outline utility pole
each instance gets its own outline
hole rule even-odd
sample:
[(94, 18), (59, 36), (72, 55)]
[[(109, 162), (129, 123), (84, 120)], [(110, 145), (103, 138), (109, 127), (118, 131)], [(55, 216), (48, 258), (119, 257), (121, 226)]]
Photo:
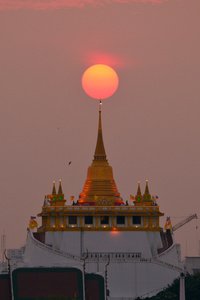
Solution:
[(85, 279), (85, 275), (86, 263), (85, 262), (88, 257), (88, 251), (86, 248), (87, 252), (85, 259), (84, 257), (83, 264), (83, 300), (86, 300), (86, 290)]
[(185, 275), (186, 274), (182, 273), (180, 275), (180, 300), (185, 300)]
[(1, 250), (2, 262), (5, 262), (5, 258), (6, 244), (6, 239), (5, 230), (1, 236)]
[(107, 279), (107, 268), (110, 262), (110, 256), (108, 256), (108, 262), (105, 267), (105, 292), (106, 296), (105, 294), (105, 299), (108, 300), (108, 291), (107, 286), (108, 288)]

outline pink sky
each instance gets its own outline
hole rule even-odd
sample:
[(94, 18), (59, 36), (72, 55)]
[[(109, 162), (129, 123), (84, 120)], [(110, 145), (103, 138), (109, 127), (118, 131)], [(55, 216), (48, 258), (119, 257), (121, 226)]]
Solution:
[(141, 3), (145, 3), (160, 4), (164, 2), (170, 0), (20, 0), (0, 0), (0, 10), (15, 10), (24, 9), (45, 10), (52, 10), (68, 8), (73, 7), (82, 7), (86, 5), (89, 5), (93, 7), (98, 7), (103, 6), (109, 4), (115, 3), (115, 2), (124, 4), (125, 3), (130, 3), (130, 4), (134, 2)]
[[(119, 88), (113, 96), (103, 102), (102, 115), (104, 142), (109, 162), (112, 166), (117, 187), (125, 201), (136, 193), (138, 179), (144, 191), (145, 179), (149, 180), (150, 193), (159, 195), (160, 210), (166, 214), (161, 223), (163, 226), (166, 216), (171, 216), (173, 225), (192, 213), (199, 214), (200, 148), (199, 132), (200, 124), (200, 63), (199, 20), (200, 0), (136, 1), (98, 1), (104, 5), (94, 5), (93, 1), (0, 1), (0, 88), (1, 110), (0, 127), (1, 145), (0, 149), (1, 165), (0, 181), (1, 185), (1, 199), (0, 222), (1, 233), (6, 232), (8, 248), (19, 247), (25, 243), (27, 226), (31, 215), (36, 215), (41, 211), (44, 195), (51, 192), (53, 179), (58, 183), (61, 178), (65, 196), (69, 201), (71, 194), (77, 198), (83, 187), (86, 177), (87, 167), (91, 164), (96, 142), (98, 115), (98, 101), (89, 98), (84, 92), (81, 86), (81, 78), (86, 68), (95, 63), (106, 63), (114, 67), (119, 77)], [(199, 220), (191, 222), (175, 232), (175, 239), (182, 244), (182, 253), (189, 255), (197, 255), (197, 242), (199, 238)], [(68, 160), (73, 163), (68, 166)]]

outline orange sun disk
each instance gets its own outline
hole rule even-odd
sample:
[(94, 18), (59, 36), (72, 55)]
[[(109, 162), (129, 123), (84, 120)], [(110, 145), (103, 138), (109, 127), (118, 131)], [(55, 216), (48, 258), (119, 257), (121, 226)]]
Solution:
[(102, 64), (97, 64), (88, 68), (84, 73), (82, 77), (82, 85), (85, 92), (91, 97), (97, 99), (104, 99), (109, 97), (113, 95), (117, 89), (118, 87), (119, 81), (117, 73), (110, 67), (106, 65)]

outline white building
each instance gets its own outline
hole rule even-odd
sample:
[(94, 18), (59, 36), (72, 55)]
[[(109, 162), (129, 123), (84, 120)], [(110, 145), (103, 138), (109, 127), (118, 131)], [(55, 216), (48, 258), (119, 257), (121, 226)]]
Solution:
[[(137, 193), (134, 198), (133, 205), (125, 205), (117, 189), (113, 176), (113, 171), (107, 160), (103, 141), (101, 119), (101, 110), (100, 110), (97, 142), (93, 162), (89, 167), (85, 184), (77, 202), (67, 206), (60, 181), (57, 193), (54, 181), (52, 194), (46, 196), (41, 213), (37, 216), (42, 217), (42, 225), (34, 234), (31, 229), (28, 232), (23, 264), (20, 265), (27, 268), (46, 267), (78, 268), (84, 273), (101, 274), (105, 279), (106, 298), (112, 300), (125, 300), (154, 295), (172, 282), (183, 270), (180, 255), (180, 246), (175, 244), (173, 235), (170, 230), (165, 233), (160, 227), (159, 218), (165, 214), (160, 212), (159, 206), (151, 195), (147, 180), (144, 193), (141, 192), (140, 183), (138, 183)], [(86, 293), (82, 298), (87, 299)]]

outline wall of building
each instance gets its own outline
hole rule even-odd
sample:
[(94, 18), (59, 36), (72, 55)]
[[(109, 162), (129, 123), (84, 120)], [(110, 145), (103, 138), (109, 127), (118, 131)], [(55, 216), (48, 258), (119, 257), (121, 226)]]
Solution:
[[(180, 273), (175, 270), (162, 266), (150, 261), (131, 261), (133, 262), (120, 260), (122, 261), (112, 262), (107, 266), (107, 279), (108, 277), (107, 285), (110, 292), (110, 299), (120, 300), (123, 299), (133, 299), (139, 297), (145, 296), (145, 297), (154, 295), (160, 291), (168, 285), (172, 283), (175, 278), (179, 277)], [(86, 271), (92, 273), (105, 274), (105, 267), (107, 263), (106, 261), (103, 263), (91, 263), (86, 261)]]
[(183, 268), (183, 263), (181, 262), (180, 251), (180, 246), (176, 244), (173, 244), (171, 247), (161, 254), (158, 255), (159, 260), (162, 260), (164, 262), (169, 263), (178, 267)]
[(79, 258), (78, 258), (73, 254), (69, 254), (63, 253), (58, 249), (46, 245), (41, 243), (33, 238), (32, 234), (29, 230), (27, 237), (26, 246), (24, 256), (24, 264), (27, 266), (31, 267), (44, 266), (48, 267), (51, 266), (51, 267), (56, 266), (69, 266), (81, 268), (83, 267), (79, 264)]
[(104, 252), (102, 253), (111, 252), (138, 252), (142, 253), (142, 257), (149, 258), (157, 254), (157, 249), (163, 246), (162, 244), (159, 232), (148, 232), (142, 231), (138, 232), (128, 231), (67, 231), (63, 232), (46, 232), (45, 243), (52, 246), (57, 249), (79, 256), (88, 251), (91, 252)]
[[(149, 241), (152, 237), (147, 237), (145, 232), (130, 232), (118, 232), (111, 237), (111, 232), (87, 232), (82, 235), (83, 242), (82, 249), (86, 256), (86, 251), (97, 253), (105, 253), (105, 248), (109, 253), (124, 252), (126, 251), (131, 253), (138, 252), (142, 252), (143, 257), (137, 256), (133, 257), (123, 256), (115, 258), (115, 256), (109, 261), (108, 256), (100, 259), (92, 258), (91, 255), (85, 260), (87, 273), (94, 273), (105, 277), (105, 265), (109, 262), (107, 269), (108, 287), (110, 291), (110, 300), (118, 300), (132, 298), (139, 296), (150, 296), (158, 292), (169, 284), (180, 275), (180, 271), (173, 267), (171, 259), (177, 247), (172, 247), (164, 256), (166, 263), (164, 263), (158, 259), (152, 259), (151, 254), (151, 249)], [(24, 266), (45, 266), (58, 267), (60, 266), (75, 267), (83, 271), (83, 261), (76, 258), (76, 256), (70, 258), (65, 254), (68, 250), (72, 251), (75, 244), (74, 253), (68, 255), (73, 255), (78, 254), (81, 241), (81, 232), (62, 232), (54, 238), (55, 232), (47, 235), (50, 242), (56, 242), (57, 246), (60, 241), (66, 252), (61, 253), (61, 250), (46, 246), (34, 239), (30, 231), (28, 234), (25, 255), (25, 262)], [(72, 237), (76, 236), (76, 240), (73, 240)], [(71, 233), (71, 236), (66, 234)]]
[(187, 272), (192, 275), (196, 274), (196, 273), (200, 272), (200, 257), (186, 257), (184, 262), (186, 271)]

